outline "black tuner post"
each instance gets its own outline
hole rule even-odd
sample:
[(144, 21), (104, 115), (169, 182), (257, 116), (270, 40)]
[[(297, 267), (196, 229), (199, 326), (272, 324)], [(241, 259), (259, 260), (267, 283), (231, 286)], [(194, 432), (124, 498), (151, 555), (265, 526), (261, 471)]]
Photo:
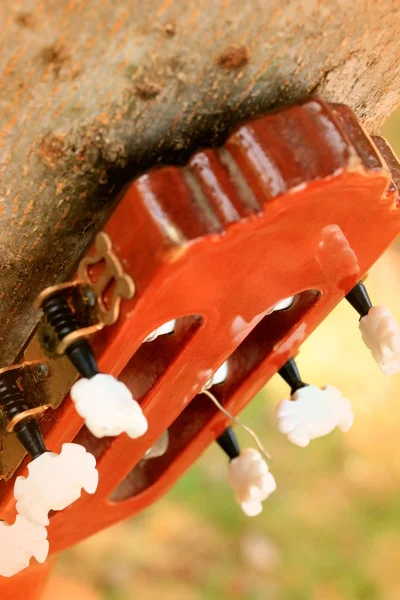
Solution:
[[(67, 335), (76, 331), (79, 329), (76, 318), (69, 305), (65, 297), (61, 294), (57, 294), (48, 298), (43, 302), (42, 307), (44, 313), (50, 325), (53, 329), (57, 336), (59, 341), (62, 341)], [(79, 339), (70, 344), (66, 350), (66, 354), (71, 362), (83, 377), (87, 378), (91, 378), (98, 374), (99, 370), (97, 364), (93, 351), (87, 339)]]
[(216, 440), (218, 444), (228, 457), (231, 461), (236, 458), (240, 455), (240, 449), (238, 441), (234, 432), (232, 428), (228, 427)]
[(346, 296), (346, 299), (351, 305), (359, 314), (361, 318), (367, 315), (369, 311), (372, 307), (372, 304), (366, 288), (362, 282), (358, 282), (350, 291)]
[(292, 358), (288, 360), (278, 372), (279, 374), (289, 386), (291, 390), (291, 396), (299, 389), (308, 385), (309, 385), (301, 380), (300, 374), (295, 360)]
[(13, 430), (16, 434), (19, 440), (31, 457), (35, 459), (46, 452), (46, 447), (37, 422), (34, 417), (28, 416), (29, 412), (26, 418), (17, 419), (18, 416), (30, 410), (30, 408), (16, 382), (15, 377), (12, 372), (3, 372), (0, 376), (0, 405), (9, 423), (16, 421)]

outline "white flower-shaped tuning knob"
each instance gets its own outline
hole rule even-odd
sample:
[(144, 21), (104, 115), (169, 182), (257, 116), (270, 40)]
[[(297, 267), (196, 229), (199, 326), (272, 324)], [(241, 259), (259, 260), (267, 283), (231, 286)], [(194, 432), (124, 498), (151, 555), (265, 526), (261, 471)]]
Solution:
[(49, 544), (47, 540), (47, 531), (45, 527), (27, 521), (24, 517), (17, 515), (15, 523), (11, 526), (4, 522), (0, 522), (0, 576), (5, 577), (11, 577), (29, 566), (30, 561), (33, 556), (40, 563), (44, 563), (47, 557), (49, 549)]
[(107, 436), (116, 436), (125, 432), (130, 438), (135, 439), (145, 434), (149, 426), (140, 406), (134, 399), (129, 389), (121, 382), (110, 375), (98, 374), (90, 379), (80, 379), (71, 387), (71, 396), (79, 415), (85, 419), (85, 424), (94, 436), (101, 438)]
[(344, 433), (352, 427), (354, 417), (349, 400), (343, 396), (339, 390), (332, 386), (327, 386), (321, 389), (312, 385), (308, 385), (299, 389), (292, 395), (291, 400), (285, 399), (278, 405), (277, 410), (278, 426), (280, 431), (287, 436), (288, 440), (301, 447), (307, 446), (311, 440), (329, 434), (337, 425)]
[(359, 326), (364, 343), (370, 349), (373, 356), (383, 372), (387, 375), (392, 375), (400, 371), (400, 328), (389, 310), (383, 306), (374, 306), (369, 310), (368, 314), (360, 319)]
[(262, 501), (266, 499), (270, 494), (276, 490), (276, 483), (274, 478), (270, 472), (267, 464), (258, 451), (251, 448), (247, 448), (241, 452), (239, 456), (230, 461), (228, 473), (229, 482), (238, 503), (247, 516), (256, 516), (262, 512)]
[(77, 500), (80, 496), (83, 488), (88, 494), (94, 494), (98, 485), (98, 472), (96, 468), (96, 461), (93, 455), (87, 452), (85, 448), (78, 444), (68, 443), (63, 445), (60, 454), (46, 452), (28, 464), (28, 477), (17, 477), (14, 488), (14, 495), (17, 501), (17, 511), (28, 520), (39, 525), (49, 525), (48, 514), (50, 510), (62, 510)]

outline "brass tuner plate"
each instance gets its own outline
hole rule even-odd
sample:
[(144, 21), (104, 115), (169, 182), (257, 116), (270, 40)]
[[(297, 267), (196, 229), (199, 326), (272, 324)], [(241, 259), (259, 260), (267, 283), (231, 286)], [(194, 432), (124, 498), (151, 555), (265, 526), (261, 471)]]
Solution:
[[(12, 366), (20, 371), (17, 382), (26, 393), (26, 398), (30, 403), (32, 410), (38, 409), (37, 420), (45, 424), (51, 416), (52, 411), (47, 410), (47, 416), (44, 412), (45, 407), (55, 409), (59, 407), (78, 376), (76, 371), (67, 358), (62, 357), (56, 360), (49, 360), (44, 354), (40, 344), (38, 331), (30, 342), (24, 353), (25, 363)], [(4, 419), (2, 427), (0, 418), (0, 479), (9, 480), (13, 475), (26, 456), (26, 452), (14, 433), (6, 431), (10, 424)]]
[[(78, 273), (78, 277), (89, 285), (93, 287), (97, 295), (99, 316), (101, 322), (105, 325), (111, 325), (115, 323), (119, 317), (120, 305), (122, 299), (132, 299), (135, 293), (135, 283), (131, 276), (125, 273), (122, 265), (119, 259), (112, 249), (112, 243), (110, 238), (106, 233), (102, 232), (96, 236), (95, 243), (96, 253), (92, 256), (84, 257), (79, 264)], [(93, 280), (90, 275), (89, 268), (92, 266), (104, 262), (104, 267), (101, 273), (97, 279)], [(104, 300), (105, 291), (114, 283), (114, 288), (109, 301), (109, 306), (107, 306)]]
[(62, 294), (69, 306), (74, 316), (78, 329), (65, 336), (60, 342), (56, 334), (44, 315), (41, 320), (38, 329), (39, 338), (46, 357), (51, 358), (55, 358), (64, 354), (69, 345), (78, 339), (87, 338), (103, 328), (104, 324), (99, 321), (99, 307), (95, 291), (92, 287), (80, 280), (75, 281), (53, 286), (45, 290), (38, 296), (37, 303), (39, 309), (47, 299), (57, 294)]

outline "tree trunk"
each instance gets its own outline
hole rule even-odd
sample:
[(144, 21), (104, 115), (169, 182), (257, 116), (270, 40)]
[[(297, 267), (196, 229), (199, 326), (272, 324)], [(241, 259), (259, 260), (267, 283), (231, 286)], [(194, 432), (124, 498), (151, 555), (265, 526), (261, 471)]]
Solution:
[[(376, 131), (399, 101), (400, 89), (398, 85), (400, 4), (395, 0), (328, 0), (324, 2), (309, 0), (143, 0), (136, 2), (125, 0), (3, 0), (0, 6), (3, 39), (0, 54), (0, 166), (0, 366), (12, 363), (38, 319), (31, 306), (40, 289), (69, 277), (92, 238), (110, 214), (122, 187), (141, 171), (163, 162), (182, 162), (199, 146), (219, 144), (235, 123), (315, 92), (329, 101), (347, 103), (370, 131)], [(126, 223), (134, 235), (135, 223)]]

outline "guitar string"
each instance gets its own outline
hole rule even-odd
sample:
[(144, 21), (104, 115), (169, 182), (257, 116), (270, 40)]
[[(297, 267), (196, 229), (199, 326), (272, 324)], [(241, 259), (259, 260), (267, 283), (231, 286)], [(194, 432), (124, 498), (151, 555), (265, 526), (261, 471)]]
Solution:
[(255, 432), (249, 427), (245, 425), (236, 417), (231, 414), (228, 410), (224, 408), (213, 394), (209, 390), (204, 387), (200, 392), (208, 397), (222, 413), (243, 430), (249, 435), (250, 435), (257, 446), (260, 452), (266, 459), (272, 461), (271, 456), (265, 449), (261, 441)]

